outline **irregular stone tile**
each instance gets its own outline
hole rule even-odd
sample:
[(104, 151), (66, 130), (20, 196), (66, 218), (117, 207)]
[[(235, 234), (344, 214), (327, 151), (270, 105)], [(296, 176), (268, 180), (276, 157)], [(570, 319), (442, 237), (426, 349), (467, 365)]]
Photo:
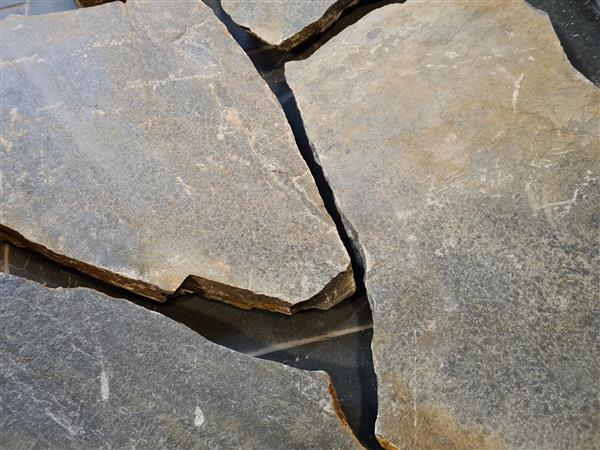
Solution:
[(366, 285), (374, 316), (373, 350), (378, 381), (379, 411), (376, 433), (387, 448), (536, 449), (596, 448), (599, 444), (600, 376), (598, 333), (600, 326), (598, 235), (600, 148), (598, 139), (600, 91), (570, 66), (546, 16), (521, 2), (490, 1), (478, 2), (447, 1), (431, 4), (412, 2), (378, 9), (328, 42), (307, 60), (287, 64), (286, 73), (304, 119), (309, 137), (366, 266)]
[(53, 289), (6, 274), (0, 274), (3, 297), (0, 303), (0, 316), (3, 326), (0, 345), (2, 389), (0, 407), (0, 427), (4, 448), (127, 448), (131, 447), (174, 448), (316, 448), (335, 449), (360, 448), (339, 410), (332, 386), (326, 373), (305, 371), (243, 355), (209, 342), (183, 325), (124, 300), (114, 299), (85, 288)]
[(300, 44), (330, 27), (339, 17), (345, 9), (356, 4), (359, 0), (309, 0), (305, 1), (289, 0), (274, 1), (236, 0), (222, 0), (221, 4), (225, 12), (229, 14), (234, 22), (248, 29), (264, 41), (270, 44), (278, 46), (284, 50), (288, 50)]
[(160, 300), (177, 289), (190, 274), (186, 288), (243, 307), (263, 308), (289, 313), (306, 307), (327, 308), (353, 293), (354, 287), (349, 258), (324, 207), (310, 173), (300, 155), (279, 103), (241, 50), (209, 8), (200, 2), (148, 2), (136, 0), (41, 17), (12, 17), (2, 21), (2, 78), (1, 163), (3, 170), (2, 239), (33, 248), (58, 261), (135, 292)]

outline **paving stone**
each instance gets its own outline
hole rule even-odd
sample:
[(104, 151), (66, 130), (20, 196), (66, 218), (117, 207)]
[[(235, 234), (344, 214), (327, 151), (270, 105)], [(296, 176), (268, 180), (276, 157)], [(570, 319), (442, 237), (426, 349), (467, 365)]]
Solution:
[(132, 1), (38, 17), (10, 17), (2, 22), (2, 87), (1, 156), (3, 197), (1, 238), (32, 249), (115, 285), (158, 300), (178, 290), (186, 279), (185, 288), (246, 308), (254, 307), (289, 313), (309, 307), (328, 308), (354, 292), (350, 260), (320, 198), (310, 172), (299, 153), (279, 103), (240, 48), (207, 6), (200, 2)]
[(0, 347), (2, 389), (0, 407), (0, 426), (4, 448), (123, 448), (127, 447), (178, 448), (253, 448), (257, 449), (298, 448), (346, 449), (360, 447), (340, 413), (329, 378), (325, 372), (309, 372), (246, 356), (209, 342), (183, 325), (124, 300), (115, 299), (85, 288), (53, 289), (8, 274), (0, 274), (2, 297), (0, 315), (3, 325)]
[(288, 50), (302, 43), (329, 28), (339, 17), (345, 9), (356, 4), (359, 0), (306, 0), (302, 1), (294, 0), (262, 1), (258, 0), (222, 0), (221, 4), (225, 12), (229, 14), (234, 22), (246, 28), (266, 42)]
[(534, 449), (599, 448), (600, 409), (599, 312), (600, 259), (598, 255), (600, 178), (600, 90), (570, 66), (547, 17), (521, 1), (445, 1), (386, 6), (373, 12), (329, 41), (306, 60), (286, 64), (286, 76), (295, 96), (314, 150), (330, 183), (347, 226), (366, 267), (366, 285), (374, 320), (373, 354), (378, 383), (379, 410), (376, 433), (387, 448)]

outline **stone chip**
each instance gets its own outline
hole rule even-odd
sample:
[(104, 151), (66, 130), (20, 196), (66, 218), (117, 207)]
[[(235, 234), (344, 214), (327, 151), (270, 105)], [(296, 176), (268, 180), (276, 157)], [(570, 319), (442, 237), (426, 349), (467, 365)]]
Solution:
[(249, 60), (211, 10), (200, 1), (161, 2), (129, 0), (71, 12), (35, 17), (10, 17), (2, 21), (1, 108), (2, 224), (0, 238), (38, 251), (58, 261), (126, 289), (159, 300), (183, 287), (246, 308), (261, 308), (288, 313), (310, 307), (326, 309), (354, 292), (350, 259), (324, 207), (309, 170), (300, 155), (280, 105)]
[(385, 448), (456, 449), (559, 449), (600, 447), (600, 369), (598, 331), (600, 327), (600, 259), (598, 255), (600, 188), (600, 91), (571, 67), (546, 16), (520, 1), (487, 1), (410, 2), (379, 8), (332, 39), (306, 60), (286, 64), (286, 75), (298, 103), (311, 143), (331, 186), (348, 229), (363, 260), (374, 323), (373, 353), (378, 382), (379, 409), (376, 432)]

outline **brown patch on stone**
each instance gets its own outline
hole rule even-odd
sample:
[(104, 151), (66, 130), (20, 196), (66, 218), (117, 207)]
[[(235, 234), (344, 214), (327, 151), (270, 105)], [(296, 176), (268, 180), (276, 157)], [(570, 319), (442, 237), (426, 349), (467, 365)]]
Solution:
[(387, 430), (394, 429), (393, 435), (401, 437), (402, 442), (393, 443), (382, 436), (377, 435), (377, 439), (386, 450), (410, 449), (429, 450), (506, 450), (507, 446), (499, 435), (491, 433), (479, 427), (462, 424), (444, 408), (429, 405), (415, 406), (412, 393), (405, 387), (399, 383), (395, 383), (394, 391), (401, 397), (397, 400), (402, 404), (401, 411), (395, 416), (395, 420), (386, 427)]

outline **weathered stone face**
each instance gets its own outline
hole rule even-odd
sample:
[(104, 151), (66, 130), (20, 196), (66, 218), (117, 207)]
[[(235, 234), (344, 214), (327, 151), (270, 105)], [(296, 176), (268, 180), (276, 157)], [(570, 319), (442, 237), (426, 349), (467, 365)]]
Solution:
[(184, 326), (165, 317), (123, 300), (114, 299), (88, 289), (50, 289), (14, 276), (0, 274), (1, 297), (0, 312), (3, 327), (0, 343), (2, 389), (0, 407), (0, 426), (4, 448), (144, 448), (320, 448), (343, 449), (360, 447), (340, 414), (328, 376), (323, 372), (309, 372), (246, 356), (212, 343)]
[(450, 2), (410, 2), (378, 9), (338, 35), (305, 61), (289, 63), (285, 69), (312, 143), (366, 265), (366, 285), (374, 316), (373, 350), (378, 381), (379, 413), (376, 432), (389, 448), (534, 449), (593, 448), (600, 445), (598, 434), (600, 365), (598, 355), (600, 261), (598, 255), (600, 145), (598, 140), (600, 91), (571, 68), (547, 18), (520, 1)]
[(304, 307), (328, 308), (354, 291), (349, 258), (324, 207), (309, 171), (299, 153), (279, 103), (239, 47), (209, 9), (201, 2), (132, 1), (42, 17), (10, 17), (2, 22), (2, 117), (1, 121), (2, 209), (2, 238), (37, 249), (55, 259), (120, 286), (159, 300), (176, 290), (190, 274), (188, 287), (239, 306), (270, 309), (289, 313)]
[(345, 9), (356, 4), (359, 0), (289, 0), (267, 1), (239, 0), (222, 0), (221, 3), (223, 8), (237, 24), (247, 28), (265, 42), (278, 46), (284, 49), (291, 49), (330, 27), (339, 17)]

